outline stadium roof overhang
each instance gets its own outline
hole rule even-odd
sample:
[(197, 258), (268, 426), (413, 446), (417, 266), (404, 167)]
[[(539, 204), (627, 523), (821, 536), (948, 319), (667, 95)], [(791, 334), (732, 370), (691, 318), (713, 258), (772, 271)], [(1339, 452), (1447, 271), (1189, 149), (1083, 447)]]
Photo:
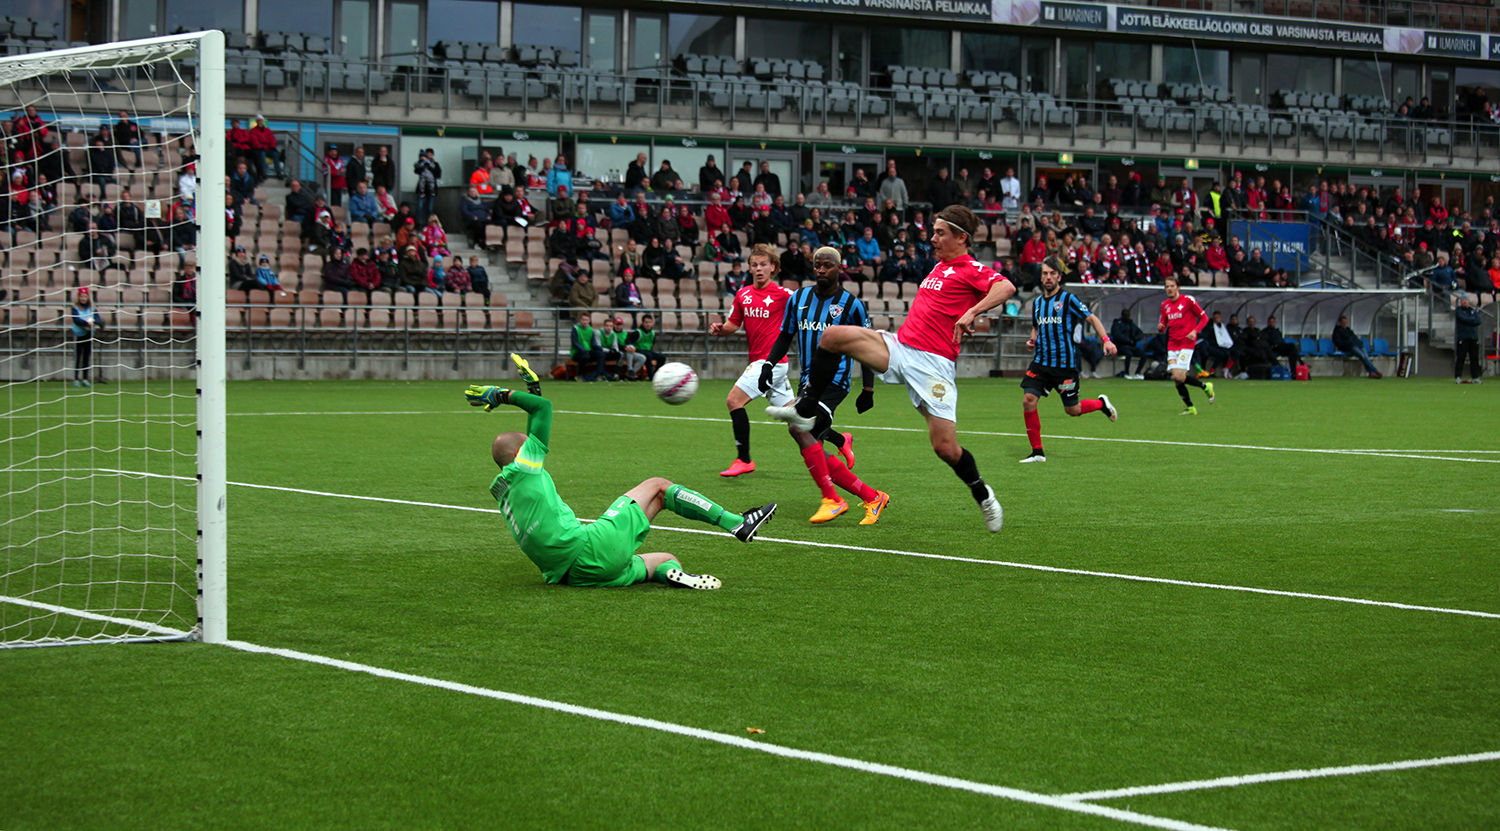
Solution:
[[(1367, 320), (1389, 304), (1405, 300), (1416, 300), (1424, 295), (1421, 289), (1377, 289), (1313, 288), (1288, 289), (1185, 287), (1183, 292), (1194, 297), (1207, 312), (1221, 311), (1227, 316), (1231, 315), (1277, 316), (1284, 330), (1291, 332), (1308, 332), (1307, 324), (1336, 319), (1340, 314)], [(1148, 320), (1154, 320), (1160, 303), (1166, 297), (1162, 287), (1141, 285), (1081, 284), (1066, 287), (1090, 305), (1101, 320), (1108, 322), (1123, 308), (1130, 308), (1133, 319), (1145, 328), (1139, 311), (1146, 311)]]

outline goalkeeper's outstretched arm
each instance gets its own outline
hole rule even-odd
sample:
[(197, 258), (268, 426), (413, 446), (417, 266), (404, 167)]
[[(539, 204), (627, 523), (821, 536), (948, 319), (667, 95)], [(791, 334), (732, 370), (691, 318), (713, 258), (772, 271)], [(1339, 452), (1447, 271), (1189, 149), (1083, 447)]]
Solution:
[(552, 408), (549, 400), (538, 394), (511, 390), (493, 386), (481, 386), (475, 385), (466, 389), (465, 396), (472, 406), (484, 406), (487, 412), (495, 407), (508, 404), (520, 408), (528, 413), (527, 433), (545, 445), (549, 444)]
[(518, 391), (510, 392), (508, 403), (528, 412), (527, 434), (550, 447), (550, 430), (552, 419), (552, 406), (549, 400), (539, 395)]

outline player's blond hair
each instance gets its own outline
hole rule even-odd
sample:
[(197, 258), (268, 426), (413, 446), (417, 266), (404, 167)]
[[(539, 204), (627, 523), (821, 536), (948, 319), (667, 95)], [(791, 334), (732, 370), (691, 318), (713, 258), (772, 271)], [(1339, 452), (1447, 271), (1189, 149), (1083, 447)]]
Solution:
[(747, 261), (756, 257), (761, 256), (767, 258), (773, 270), (773, 275), (780, 272), (780, 266), (779, 255), (774, 246), (764, 243), (757, 243), (752, 249)]
[(841, 255), (838, 249), (832, 246), (828, 246), (824, 245), (816, 249), (813, 254), (813, 258), (815, 259), (820, 255), (824, 254), (825, 252), (834, 257), (835, 261), (841, 261)]

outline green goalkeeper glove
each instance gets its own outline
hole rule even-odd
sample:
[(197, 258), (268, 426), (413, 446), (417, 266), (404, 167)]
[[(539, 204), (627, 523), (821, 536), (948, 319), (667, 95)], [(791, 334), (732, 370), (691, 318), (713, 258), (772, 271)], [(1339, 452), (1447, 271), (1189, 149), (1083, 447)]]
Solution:
[(471, 406), (484, 406), (486, 413), (498, 406), (509, 403), (510, 390), (491, 385), (487, 386), (472, 385), (466, 389), (464, 394)]
[(538, 375), (530, 368), (529, 364), (525, 359), (512, 352), (511, 357), (518, 369), (518, 372), (521, 378), (526, 381), (527, 392), (533, 395), (541, 395), (541, 387)]

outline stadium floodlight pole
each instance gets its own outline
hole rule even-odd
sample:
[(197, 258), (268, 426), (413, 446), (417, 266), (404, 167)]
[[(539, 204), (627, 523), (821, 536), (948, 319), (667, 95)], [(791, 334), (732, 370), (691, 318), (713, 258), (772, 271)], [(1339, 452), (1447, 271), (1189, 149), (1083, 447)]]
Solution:
[(199, 226), (197, 351), (198, 361), (198, 430), (199, 636), (206, 644), (227, 642), (227, 611), (226, 358), (225, 309), (227, 280), (226, 225), (217, 218), (225, 193), (226, 138), (224, 33), (215, 30), (199, 33), (199, 87), (201, 124), (199, 129), (197, 211)]

